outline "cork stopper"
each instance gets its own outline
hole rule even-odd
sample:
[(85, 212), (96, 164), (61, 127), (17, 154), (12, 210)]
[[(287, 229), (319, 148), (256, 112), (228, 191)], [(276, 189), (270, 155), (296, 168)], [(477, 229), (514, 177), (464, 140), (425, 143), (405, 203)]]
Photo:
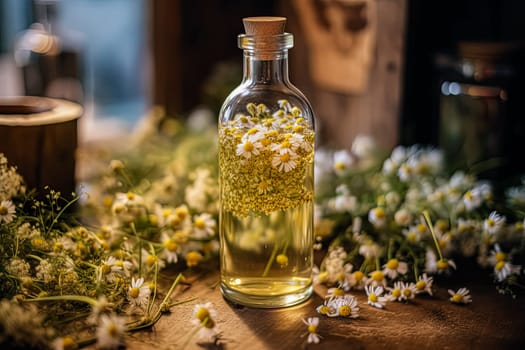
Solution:
[(246, 34), (254, 36), (267, 36), (283, 34), (285, 29), (286, 21), (286, 17), (279, 17), (262, 16), (258, 17), (249, 17), (243, 18), (243, 22)]

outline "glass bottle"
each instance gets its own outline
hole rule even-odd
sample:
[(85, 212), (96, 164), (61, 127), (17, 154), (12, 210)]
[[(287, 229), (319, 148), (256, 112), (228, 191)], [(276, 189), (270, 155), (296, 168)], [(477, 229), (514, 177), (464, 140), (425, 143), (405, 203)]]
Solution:
[(246, 34), (238, 35), (238, 46), (244, 51), (243, 78), (239, 86), (232, 91), (223, 104), (219, 116), (219, 169), (220, 203), (219, 229), (220, 241), (221, 289), (223, 296), (232, 302), (252, 307), (271, 308), (290, 306), (307, 300), (312, 292), (313, 240), (314, 153), (315, 119), (311, 105), (302, 93), (288, 79), (288, 51), (293, 45), (293, 35), (284, 31), (286, 17), (249, 17), (243, 19)]

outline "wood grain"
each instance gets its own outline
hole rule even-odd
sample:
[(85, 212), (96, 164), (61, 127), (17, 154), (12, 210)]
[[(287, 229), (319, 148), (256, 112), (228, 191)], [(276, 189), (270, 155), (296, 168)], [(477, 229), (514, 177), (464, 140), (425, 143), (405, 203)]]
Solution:
[[(191, 285), (179, 288), (173, 296), (173, 302), (195, 297), (194, 301), (172, 307), (171, 313), (163, 317), (152, 330), (133, 334), (127, 345), (128, 349), (182, 349), (187, 341), (186, 349), (374, 349), (517, 349), (525, 347), (525, 305), (520, 301), (498, 294), (489, 280), (465, 281), (455, 280), (449, 286), (445, 281), (434, 289), (434, 296), (420, 296), (409, 303), (390, 302), (385, 309), (376, 309), (366, 304), (366, 297), (363, 292), (353, 292), (359, 302), (360, 316), (357, 320), (321, 317), (318, 332), (323, 338), (320, 344), (306, 344), (306, 327), (301, 320), (308, 317), (318, 316), (314, 308), (321, 304), (325, 289), (317, 288), (316, 293), (310, 300), (298, 306), (282, 309), (254, 309), (232, 305), (223, 299), (218, 288), (211, 288), (219, 279), (217, 271), (203, 275), (190, 277)], [(222, 330), (221, 345), (199, 344), (198, 339), (189, 337), (195, 327), (191, 323), (193, 307), (197, 302), (212, 302), (218, 313), (217, 326)], [(465, 306), (450, 304), (446, 288), (454, 289), (465, 285), (472, 291), (473, 303)]]

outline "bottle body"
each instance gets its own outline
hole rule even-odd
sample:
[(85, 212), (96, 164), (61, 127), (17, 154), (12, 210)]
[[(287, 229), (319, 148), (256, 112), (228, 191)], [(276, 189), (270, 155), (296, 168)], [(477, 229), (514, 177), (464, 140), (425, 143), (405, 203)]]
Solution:
[(240, 86), (232, 92), (223, 105), (219, 120), (219, 163), (220, 209), (219, 225), (221, 268), (221, 291), (228, 300), (244, 305), (269, 308), (294, 305), (308, 299), (312, 292), (313, 240), (314, 151), (315, 127), (314, 114), (306, 98), (287, 80), (287, 57), (286, 50), (267, 57), (260, 57), (251, 50), (245, 50), (244, 77)]

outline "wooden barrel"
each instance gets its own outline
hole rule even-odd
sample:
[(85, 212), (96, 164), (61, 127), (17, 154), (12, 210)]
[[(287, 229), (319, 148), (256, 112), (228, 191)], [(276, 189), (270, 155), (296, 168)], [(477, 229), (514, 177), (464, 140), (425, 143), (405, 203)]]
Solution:
[(24, 177), (28, 190), (35, 188), (40, 192), (46, 184), (51, 188), (61, 192), (63, 196), (70, 197), (71, 192), (75, 191), (76, 151), (78, 143), (77, 119), (83, 114), (83, 108), (78, 104), (65, 100), (28, 96), (0, 97), (0, 152), (6, 156), (10, 165), (16, 166), (20, 174)]

